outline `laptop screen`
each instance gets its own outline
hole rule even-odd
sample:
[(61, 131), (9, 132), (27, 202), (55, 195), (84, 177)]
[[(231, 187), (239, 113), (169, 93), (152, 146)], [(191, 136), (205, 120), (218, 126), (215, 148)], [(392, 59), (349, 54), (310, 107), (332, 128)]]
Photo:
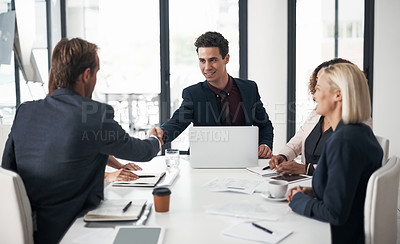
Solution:
[(258, 127), (254, 126), (219, 126), (213, 127), (193, 126), (189, 132), (190, 154), (190, 160), (192, 168), (240, 168), (253, 167), (258, 165)]

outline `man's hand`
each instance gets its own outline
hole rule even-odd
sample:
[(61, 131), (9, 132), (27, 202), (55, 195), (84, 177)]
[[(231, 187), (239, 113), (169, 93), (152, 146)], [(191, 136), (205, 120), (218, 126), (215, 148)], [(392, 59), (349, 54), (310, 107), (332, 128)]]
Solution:
[(275, 169), (276, 167), (277, 166), (286, 160), (280, 155), (273, 155), (270, 161), (269, 160), (269, 165), (270, 169)]
[(111, 173), (105, 172), (104, 179), (104, 180), (108, 182), (121, 181), (130, 181), (135, 180), (139, 178), (137, 175), (126, 169), (120, 169), (116, 171)]
[(292, 161), (285, 161), (276, 166), (275, 169), (276, 171), (281, 172), (281, 175), (288, 174), (305, 174), (305, 166), (304, 164), (300, 164), (296, 162)]
[(136, 171), (141, 170), (143, 169), (139, 166), (133, 163), (126, 163), (128, 164), (122, 165), (123, 166), (119, 168), (122, 169), (124, 169)]
[(164, 139), (163, 141), (164, 134), (163, 130), (160, 128), (153, 128), (149, 131), (148, 136), (148, 137), (153, 136), (157, 137), (160, 142), (161, 142), (161, 146), (164, 145)]
[(271, 158), (272, 156), (272, 151), (267, 145), (263, 144), (259, 146), (258, 151), (258, 157), (261, 158)]
[(313, 197), (314, 197), (314, 193), (313, 192), (312, 187), (308, 187), (299, 186), (289, 189), (287, 196), (287, 199), (289, 203), (292, 201), (293, 196), (299, 192), (305, 194), (309, 195)]

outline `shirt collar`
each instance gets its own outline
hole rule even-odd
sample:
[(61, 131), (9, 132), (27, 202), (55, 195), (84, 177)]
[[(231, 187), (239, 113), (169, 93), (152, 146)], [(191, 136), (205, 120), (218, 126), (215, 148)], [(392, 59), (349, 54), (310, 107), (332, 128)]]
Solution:
[[(229, 76), (228, 82), (226, 86), (223, 90), (227, 93), (229, 93), (231, 90), (233, 86), (233, 82), (234, 82), (232, 77), (228, 74), (228, 78)], [(214, 94), (219, 95), (222, 90), (217, 88), (212, 85), (207, 81), (206, 82), (208, 86)]]

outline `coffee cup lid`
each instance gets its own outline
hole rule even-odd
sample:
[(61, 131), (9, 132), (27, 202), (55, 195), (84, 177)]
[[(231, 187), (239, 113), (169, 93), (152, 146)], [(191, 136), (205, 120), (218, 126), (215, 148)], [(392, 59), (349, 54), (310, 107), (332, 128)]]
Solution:
[(157, 187), (159, 188), (155, 188), (152, 193), (153, 195), (160, 196), (166, 196), (171, 194), (171, 192), (169, 188), (163, 187)]

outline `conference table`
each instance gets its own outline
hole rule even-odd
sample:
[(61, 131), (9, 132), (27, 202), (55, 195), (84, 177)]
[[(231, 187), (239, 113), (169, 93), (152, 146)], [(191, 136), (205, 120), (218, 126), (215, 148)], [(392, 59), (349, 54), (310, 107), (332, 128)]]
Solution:
[[(220, 192), (211, 191), (206, 187), (207, 183), (217, 178), (231, 178), (267, 181), (261, 176), (243, 169), (194, 169), (190, 168), (189, 156), (181, 155), (179, 174), (171, 186), (170, 209), (167, 213), (156, 213), (153, 207), (145, 226), (158, 226), (166, 228), (163, 244), (182, 244), (186, 243), (197, 244), (247, 244), (255, 242), (232, 237), (222, 234), (229, 228), (249, 219), (207, 213), (210, 206), (227, 203), (246, 202), (258, 204), (280, 218), (274, 221), (269, 221), (268, 226), (272, 228), (292, 231), (293, 232), (279, 243), (284, 244), (297, 243), (330, 243), (330, 229), (329, 224), (308, 218), (294, 213), (290, 208), (287, 201), (270, 201), (257, 192), (250, 194), (224, 191)], [(82, 217), (76, 219), (60, 243), (113, 243), (116, 232), (115, 226), (101, 223), (97, 227), (95, 223), (85, 223)], [(115, 187), (110, 184), (105, 183), (104, 200), (115, 199), (146, 199), (152, 203), (153, 199), (152, 192), (153, 188), (139, 187)], [(159, 172), (165, 170), (164, 156), (157, 156), (152, 161), (143, 163), (136, 163), (147, 171)], [(311, 186), (311, 179), (300, 182), (289, 184), (289, 188), (299, 185)], [(260, 159), (258, 165), (262, 166), (267, 164), (266, 160)], [(121, 225), (134, 225), (134, 222), (121, 222)]]

